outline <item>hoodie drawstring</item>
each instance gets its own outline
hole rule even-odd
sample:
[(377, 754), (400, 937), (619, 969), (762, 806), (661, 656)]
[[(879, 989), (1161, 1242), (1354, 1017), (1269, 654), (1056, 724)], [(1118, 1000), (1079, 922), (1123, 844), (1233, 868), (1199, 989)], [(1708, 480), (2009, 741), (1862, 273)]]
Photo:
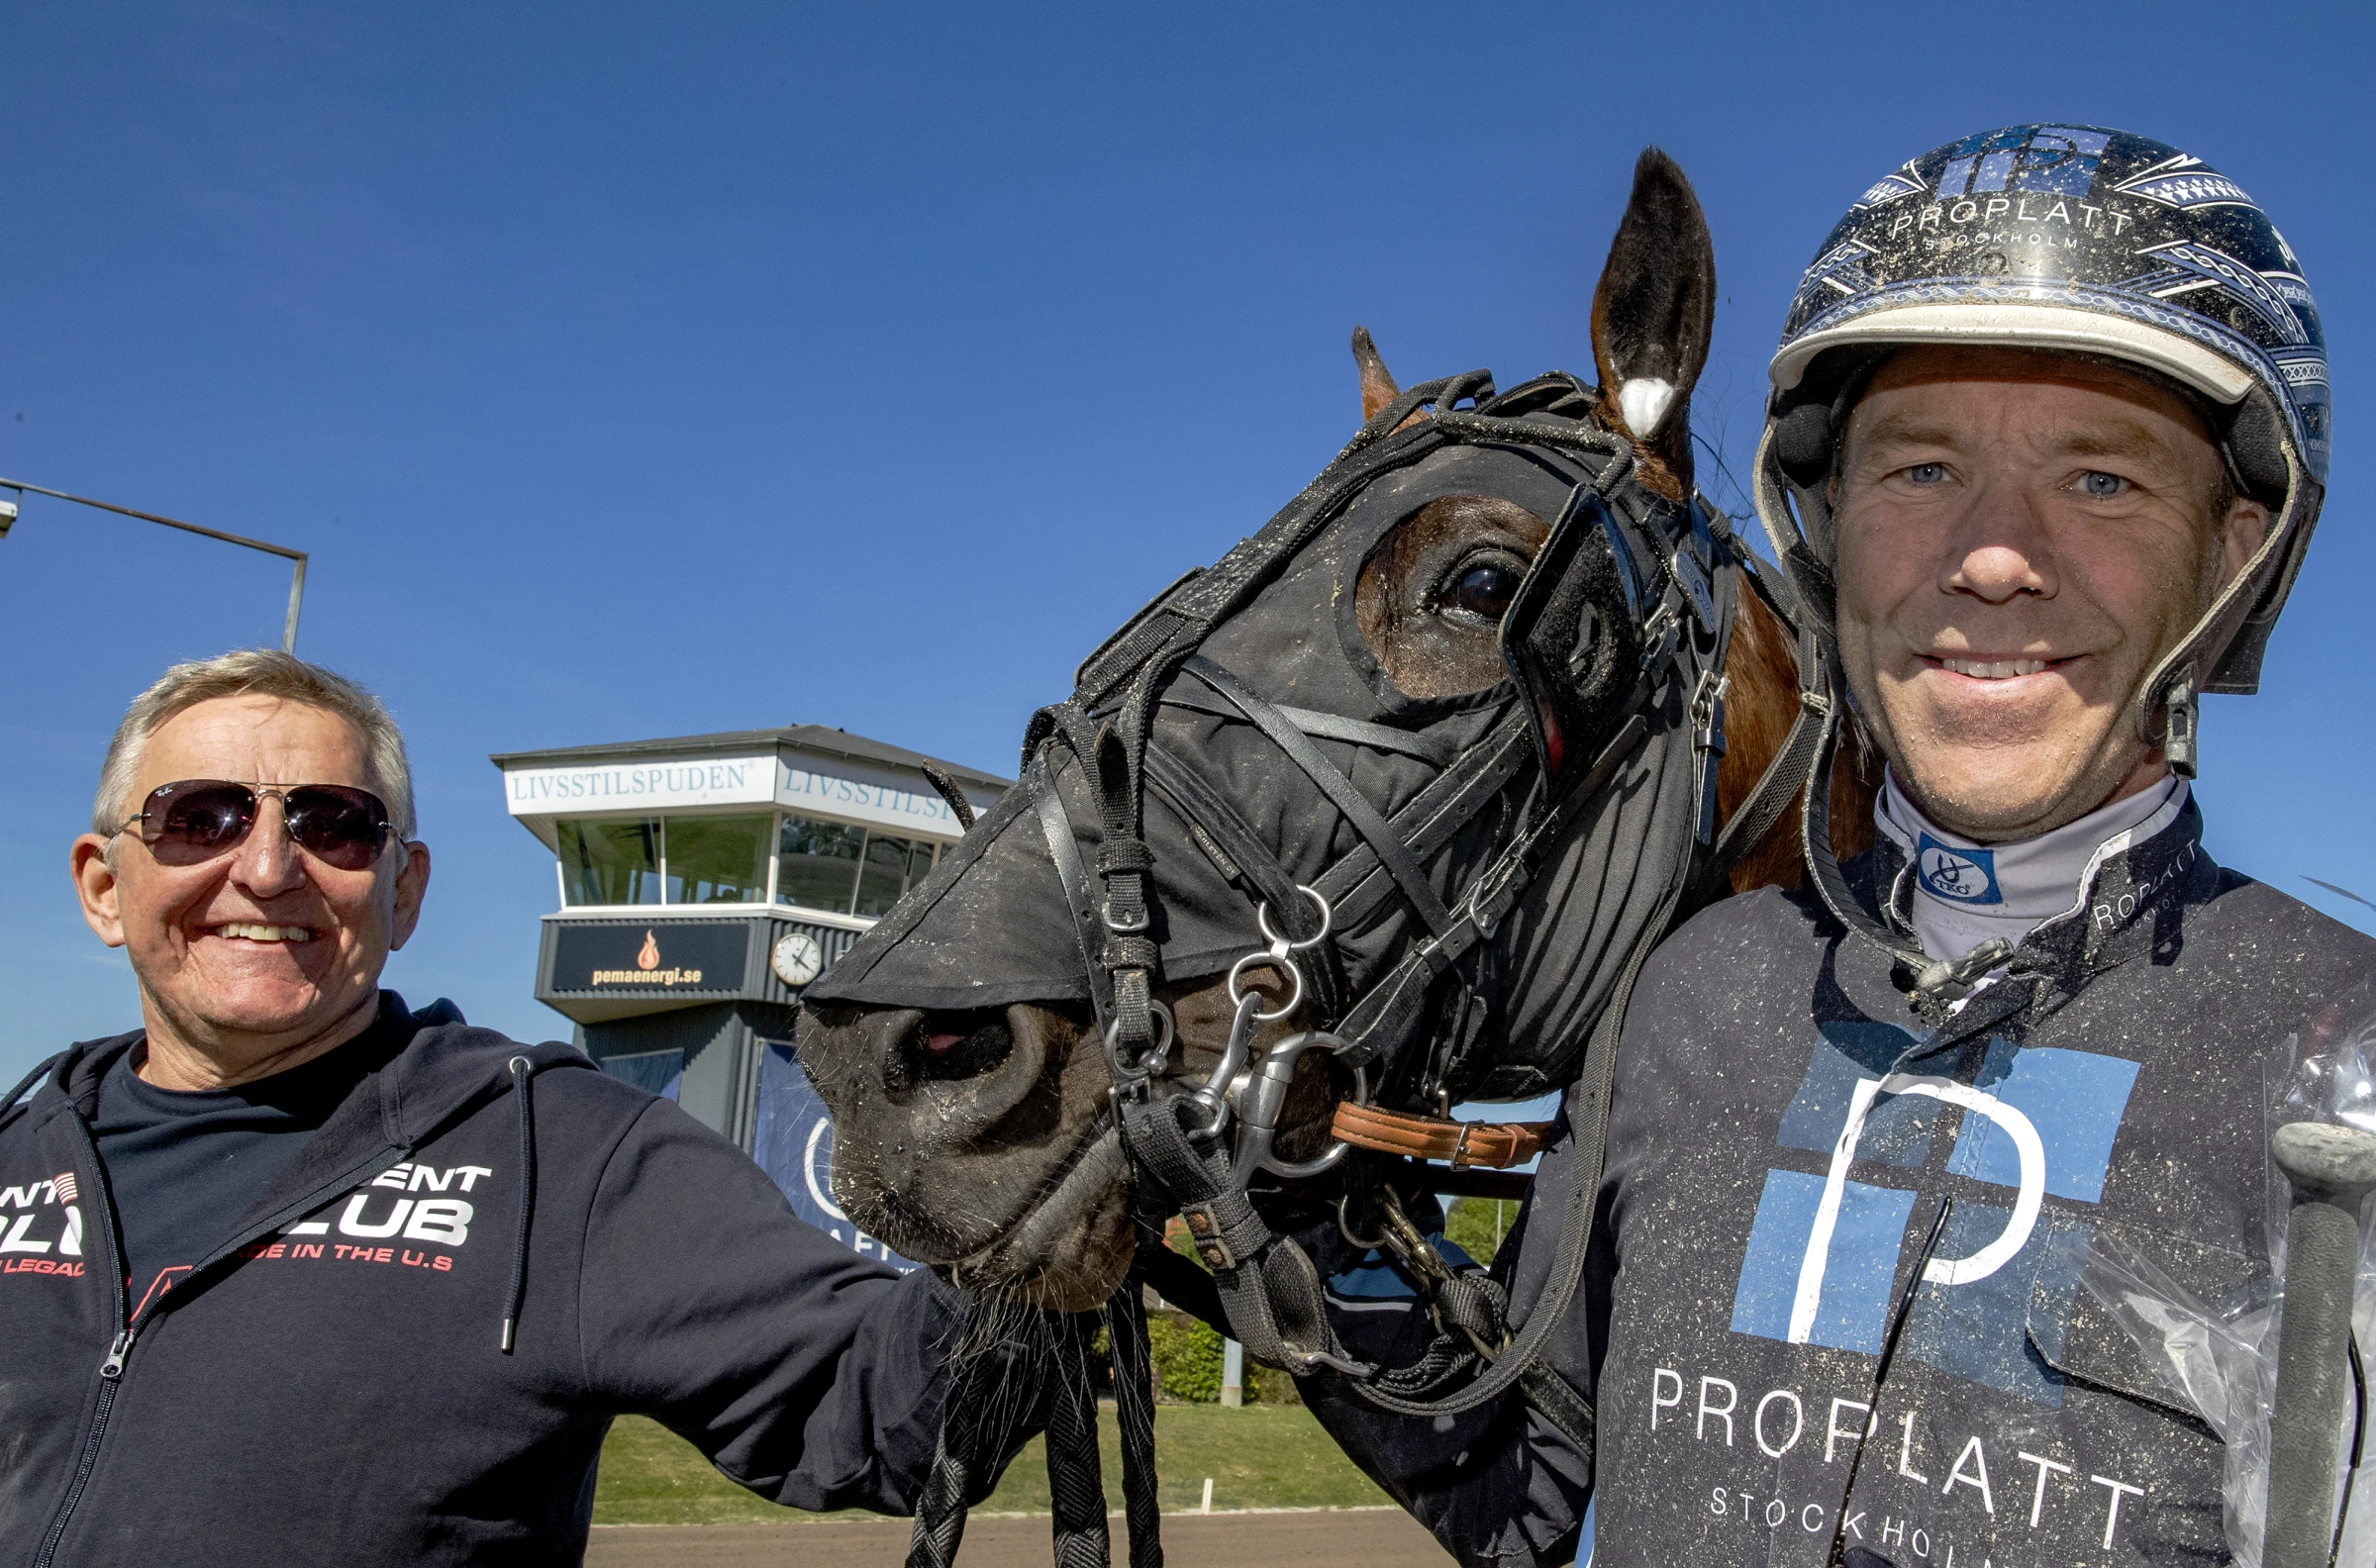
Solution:
[(524, 1298), (535, 1196), (536, 1156), (531, 1086), (537, 1065), (526, 1055), (514, 1055), (507, 1064), (514, 1081), (519, 1110), (520, 1137), (520, 1206), (512, 1275), (501, 1332), (501, 1350), (508, 1355), (514, 1352), (518, 1323)]

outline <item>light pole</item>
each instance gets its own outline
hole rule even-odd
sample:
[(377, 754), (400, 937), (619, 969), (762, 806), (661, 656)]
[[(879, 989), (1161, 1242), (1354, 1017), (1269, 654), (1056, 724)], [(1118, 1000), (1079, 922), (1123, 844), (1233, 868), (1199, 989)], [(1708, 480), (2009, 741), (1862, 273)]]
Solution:
[[(304, 551), (114, 504), (0, 477), (0, 488), (22, 494), (27, 492), (88, 506), (283, 557), (293, 561), (292, 583), (283, 635), (283, 651), (294, 652), (309, 555)], [(0, 539), (4, 539), (20, 508), (15, 500), (0, 499)]]

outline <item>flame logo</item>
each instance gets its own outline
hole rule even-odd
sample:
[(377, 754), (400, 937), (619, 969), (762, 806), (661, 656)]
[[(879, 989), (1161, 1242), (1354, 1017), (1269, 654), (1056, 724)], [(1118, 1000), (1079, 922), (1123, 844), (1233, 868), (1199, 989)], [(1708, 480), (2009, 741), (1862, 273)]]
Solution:
[(652, 931), (647, 930), (643, 945), (637, 956), (636, 962), (639, 970), (649, 971), (656, 969), (660, 962), (660, 954)]

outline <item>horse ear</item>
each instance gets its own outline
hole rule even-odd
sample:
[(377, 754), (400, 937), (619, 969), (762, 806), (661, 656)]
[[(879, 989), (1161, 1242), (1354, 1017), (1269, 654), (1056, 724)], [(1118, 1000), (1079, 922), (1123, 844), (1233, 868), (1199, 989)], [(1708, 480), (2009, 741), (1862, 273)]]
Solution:
[(1687, 487), (1691, 475), (1687, 401), (1706, 360), (1711, 339), (1716, 289), (1713, 244), (1700, 204), (1682, 170), (1655, 147), (1645, 148), (1637, 162), (1632, 194), (1595, 292), (1591, 323), (1603, 422), (1629, 434)]
[(1384, 362), (1367, 328), (1356, 325), (1351, 338), (1351, 348), (1357, 364), (1364, 422), (1374, 417), (1400, 395), (1400, 388)]

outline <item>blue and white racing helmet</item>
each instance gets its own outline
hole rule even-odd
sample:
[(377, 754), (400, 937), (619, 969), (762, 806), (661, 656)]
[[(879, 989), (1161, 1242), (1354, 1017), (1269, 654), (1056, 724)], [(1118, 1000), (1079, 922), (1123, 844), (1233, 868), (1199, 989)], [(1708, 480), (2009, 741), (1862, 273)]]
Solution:
[(1761, 519), (1806, 607), (1827, 627), (1832, 614), (1832, 525), (1825, 497), (1845, 417), (1878, 362), (1897, 346), (1943, 343), (2012, 345), (2075, 352), (2138, 367), (2173, 385), (2202, 412), (2239, 492), (2267, 502), (2275, 522), (2255, 558), (2134, 694), (2145, 735), (2161, 737), (2163, 710), (2185, 704), (2186, 752), (2171, 759), (2191, 771), (2191, 712), (2195, 693), (2255, 691), (2263, 650), (2309, 542), (2323, 496), (2331, 422), (2326, 348), (2317, 307), (2293, 250), (2244, 189), (2198, 158), (2143, 137), (2092, 127), (2030, 124), (1974, 134), (1910, 160), (1869, 187), (1829, 235), (1801, 281), (1770, 372), (1772, 387), (1755, 481)]

